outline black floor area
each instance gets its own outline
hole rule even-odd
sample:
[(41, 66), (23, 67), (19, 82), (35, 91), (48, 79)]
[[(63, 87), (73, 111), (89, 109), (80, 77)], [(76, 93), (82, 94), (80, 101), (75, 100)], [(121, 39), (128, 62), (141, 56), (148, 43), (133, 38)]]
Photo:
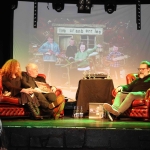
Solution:
[(141, 120), (125, 118), (111, 122), (107, 118), (103, 119), (89, 119), (88, 117), (80, 119), (76, 119), (67, 116), (62, 119), (55, 120), (51, 119), (51, 120), (46, 118), (43, 120), (31, 120), (26, 118), (14, 119), (2, 119), (2, 122), (6, 137), (7, 137), (8, 145), (9, 150), (38, 150), (61, 149), (81, 149), (85, 150), (88, 149), (111, 150), (150, 150), (150, 122), (145, 122)]

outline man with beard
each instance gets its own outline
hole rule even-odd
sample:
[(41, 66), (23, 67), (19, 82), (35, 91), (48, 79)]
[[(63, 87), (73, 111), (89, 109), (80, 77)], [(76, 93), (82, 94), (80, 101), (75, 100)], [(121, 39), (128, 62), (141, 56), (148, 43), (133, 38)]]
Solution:
[(113, 121), (113, 116), (112, 118), (111, 114), (115, 116), (119, 116), (120, 114), (124, 112), (129, 108), (131, 104), (134, 99), (143, 99), (145, 97), (146, 93), (146, 92), (150, 87), (150, 62), (146, 61), (142, 61), (138, 69), (139, 73), (138, 73), (139, 75), (137, 79), (136, 79), (131, 83), (127, 85), (122, 85), (117, 87), (116, 90), (117, 94), (114, 100), (114, 101), (113, 105), (107, 104), (109, 103), (104, 103), (103, 106), (107, 113), (110, 120)]

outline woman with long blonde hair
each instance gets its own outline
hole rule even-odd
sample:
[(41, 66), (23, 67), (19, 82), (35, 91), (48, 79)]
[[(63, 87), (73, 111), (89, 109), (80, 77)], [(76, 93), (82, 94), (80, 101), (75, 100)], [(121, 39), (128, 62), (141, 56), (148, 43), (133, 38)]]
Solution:
[(17, 97), (19, 99), (19, 103), (23, 105), (27, 105), (31, 112), (34, 119), (44, 119), (42, 118), (44, 117), (40, 116), (40, 112), (38, 106), (39, 108), (39, 103), (37, 99), (36, 98), (33, 93), (33, 89), (29, 88), (22, 88), (21, 85), (21, 78), (22, 78), (21, 74), (20, 63), (15, 59), (9, 59), (9, 60), (5, 62), (5, 63), (2, 67), (1, 71), (2, 77), (3, 93), (10, 96)]

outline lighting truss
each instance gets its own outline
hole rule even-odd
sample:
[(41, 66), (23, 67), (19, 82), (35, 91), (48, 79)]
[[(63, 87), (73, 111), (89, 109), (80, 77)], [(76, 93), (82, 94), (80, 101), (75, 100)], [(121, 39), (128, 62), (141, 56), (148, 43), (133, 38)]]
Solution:
[(37, 28), (37, 22), (38, 18), (37, 20), (38, 14), (38, 4), (37, 0), (34, 0), (34, 26), (33, 24), (34, 28)]
[(91, 10), (92, 4), (91, 0), (79, 0), (77, 5), (78, 9), (78, 13), (91, 13)]
[(60, 11), (64, 10), (64, 4), (63, 0), (53, 0), (52, 4), (52, 8), (56, 10), (58, 12), (62, 12)]
[(137, 0), (136, 7), (136, 20), (137, 26), (137, 30), (141, 30), (141, 0)]

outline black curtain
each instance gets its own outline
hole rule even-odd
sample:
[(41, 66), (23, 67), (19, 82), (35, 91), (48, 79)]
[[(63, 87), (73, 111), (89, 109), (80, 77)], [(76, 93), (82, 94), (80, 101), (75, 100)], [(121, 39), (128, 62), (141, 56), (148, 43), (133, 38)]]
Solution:
[(1, 1), (1, 8), (3, 9), (0, 9), (0, 31), (1, 29), (0, 36), (0, 69), (2, 66), (8, 59), (13, 58), (13, 23), (14, 9), (12, 9), (12, 3), (7, 1), (3, 1), (2, 3)]

